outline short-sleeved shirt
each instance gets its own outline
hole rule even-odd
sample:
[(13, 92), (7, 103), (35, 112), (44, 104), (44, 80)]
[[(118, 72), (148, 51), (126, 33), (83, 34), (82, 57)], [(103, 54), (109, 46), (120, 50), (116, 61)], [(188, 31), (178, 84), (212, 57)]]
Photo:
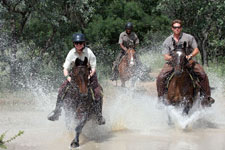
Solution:
[[(197, 43), (195, 39), (192, 35), (185, 33), (181, 33), (181, 35), (180, 35), (178, 43), (176, 43), (177, 46), (185, 44), (183, 43), (186, 42), (186, 48), (187, 46), (186, 50), (187, 54), (188, 55), (193, 52), (194, 49), (197, 48)], [(175, 48), (173, 44), (173, 41), (175, 41), (173, 35), (173, 34), (168, 37), (166, 39), (163, 43), (163, 49), (162, 53), (165, 54), (171, 54), (171, 53)]]
[(69, 52), (63, 65), (64, 69), (70, 70), (72, 66), (77, 58), (81, 59), (83, 62), (86, 56), (87, 57), (89, 65), (90, 65), (92, 69), (95, 69), (96, 67), (96, 58), (94, 54), (91, 50), (90, 48), (85, 47), (82, 52), (81, 55), (79, 55), (75, 48), (72, 48)]
[(139, 40), (137, 36), (134, 32), (132, 32), (129, 34), (125, 33), (127, 32), (125, 31), (121, 33), (119, 37), (119, 42), (117, 43), (121, 44), (122, 42), (123, 46), (126, 46), (124, 47), (129, 48), (133, 47), (138, 44), (139, 44)]

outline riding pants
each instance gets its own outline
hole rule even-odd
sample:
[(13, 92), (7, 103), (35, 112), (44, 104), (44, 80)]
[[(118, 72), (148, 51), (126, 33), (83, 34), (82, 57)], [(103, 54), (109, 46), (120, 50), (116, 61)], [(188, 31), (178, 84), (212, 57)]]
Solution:
[(166, 63), (165, 63), (162, 69), (157, 78), (156, 84), (157, 86), (158, 97), (162, 97), (164, 95), (166, 84), (166, 80), (168, 76), (172, 73), (173, 69), (173, 68), (170, 64)]

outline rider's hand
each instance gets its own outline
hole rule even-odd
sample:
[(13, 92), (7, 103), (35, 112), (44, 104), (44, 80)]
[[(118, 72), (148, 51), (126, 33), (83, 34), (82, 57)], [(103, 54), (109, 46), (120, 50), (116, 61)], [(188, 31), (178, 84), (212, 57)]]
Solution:
[(88, 74), (88, 79), (90, 79), (93, 75), (93, 73), (91, 71), (89, 75)]
[(70, 83), (71, 82), (71, 78), (72, 77), (68, 76), (67, 79)]
[(186, 59), (189, 60), (192, 58), (192, 54), (188, 55), (187, 54)]

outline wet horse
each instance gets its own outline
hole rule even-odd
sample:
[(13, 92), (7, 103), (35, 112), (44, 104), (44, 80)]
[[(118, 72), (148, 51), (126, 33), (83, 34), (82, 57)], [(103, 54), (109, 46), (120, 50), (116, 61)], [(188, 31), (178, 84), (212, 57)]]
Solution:
[(134, 76), (135, 67), (136, 63), (135, 54), (135, 50), (133, 49), (128, 49), (126, 52), (126, 53), (121, 60), (119, 66), (118, 66), (120, 81), (121, 79), (121, 86), (124, 87), (125, 87), (125, 82), (129, 80), (130, 78)]
[(93, 99), (93, 95), (88, 85), (89, 83), (88, 75), (89, 77), (88, 61), (86, 57), (85, 58), (84, 62), (77, 58), (74, 64), (73, 64), (71, 76), (71, 81), (67, 87), (63, 100), (63, 107), (65, 111), (66, 121), (67, 125), (73, 119), (74, 119), (78, 120), (78, 124), (76, 125), (75, 130), (76, 134), (75, 137), (71, 143), (71, 148), (79, 147), (79, 137), (81, 133), (82, 129), (88, 120), (92, 119), (93, 116), (97, 117), (96, 116), (96, 111), (95, 105)]
[(169, 79), (167, 87), (168, 87), (168, 91), (165, 98), (166, 98), (166, 103), (169, 105), (179, 106), (183, 108), (183, 114), (188, 114), (190, 109), (192, 108), (193, 104), (197, 98), (197, 95), (199, 90), (195, 85), (194, 80), (193, 82), (193, 77), (190, 72), (190, 68), (187, 67), (189, 63), (190, 62), (186, 59), (186, 55), (185, 46), (184, 44), (183, 48), (175, 49), (172, 55), (172, 61), (170, 62), (174, 69), (173, 73), (172, 74)]

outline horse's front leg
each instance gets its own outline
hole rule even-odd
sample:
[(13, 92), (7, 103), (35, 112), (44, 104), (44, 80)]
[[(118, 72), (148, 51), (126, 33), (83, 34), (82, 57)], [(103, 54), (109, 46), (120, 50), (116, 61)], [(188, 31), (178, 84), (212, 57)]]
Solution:
[(79, 147), (79, 137), (83, 128), (87, 121), (87, 113), (84, 113), (81, 118), (78, 124), (75, 129), (75, 133), (76, 133), (75, 137), (71, 143), (71, 147), (74, 148)]
[(125, 80), (123, 79), (121, 79), (121, 87), (125, 87)]
[(193, 104), (193, 99), (188, 97), (187, 100), (185, 100), (183, 112), (183, 115), (188, 115), (191, 108), (192, 108)]

